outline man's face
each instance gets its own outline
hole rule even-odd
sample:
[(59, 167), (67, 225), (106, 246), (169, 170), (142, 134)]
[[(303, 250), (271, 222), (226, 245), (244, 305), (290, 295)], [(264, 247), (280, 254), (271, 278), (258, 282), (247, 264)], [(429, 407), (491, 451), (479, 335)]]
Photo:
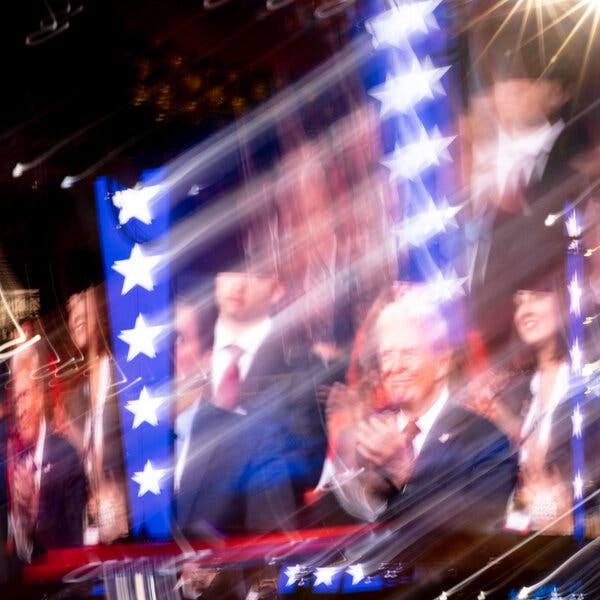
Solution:
[(261, 275), (245, 272), (222, 272), (217, 274), (215, 282), (215, 298), (219, 311), (219, 315), (238, 322), (251, 322), (267, 317), (271, 308), (280, 298), (282, 294), (281, 284), (275, 275)]
[(41, 381), (30, 378), (29, 373), (25, 370), (20, 370), (15, 373), (14, 386), (14, 400), (16, 424), (19, 436), (22, 441), (25, 445), (32, 445), (36, 443), (43, 414), (43, 390)]
[(390, 406), (402, 408), (415, 417), (425, 413), (435, 400), (432, 396), (438, 382), (445, 373), (446, 361), (430, 347), (429, 337), (421, 328), (417, 322), (406, 317), (402, 306), (389, 305), (380, 315), (377, 325), (377, 350), (380, 378)]
[(177, 381), (184, 381), (197, 376), (199, 371), (202, 357), (202, 351), (197, 312), (193, 306), (179, 302), (175, 308), (175, 372)]
[(559, 82), (554, 80), (521, 78), (514, 77), (500, 80), (495, 82), (492, 89), (492, 96), (493, 102), (499, 122), (506, 130), (535, 128), (542, 125), (568, 101), (569, 95)]

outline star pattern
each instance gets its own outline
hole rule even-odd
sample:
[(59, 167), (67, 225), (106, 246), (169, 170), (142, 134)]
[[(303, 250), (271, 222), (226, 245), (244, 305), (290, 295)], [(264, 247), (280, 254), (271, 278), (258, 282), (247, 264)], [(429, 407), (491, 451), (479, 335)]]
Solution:
[(297, 581), (297, 577), (302, 568), (298, 563), (297, 565), (286, 567), (285, 571), (285, 575), (288, 579), (286, 584), (286, 588), (287, 587), (296, 583)]
[(138, 399), (127, 402), (125, 408), (134, 415), (134, 419), (132, 429), (137, 429), (141, 424), (145, 422), (153, 426), (157, 426), (158, 422), (157, 409), (166, 401), (165, 397), (152, 397), (144, 385)]
[(581, 375), (582, 363), (582, 352), (579, 344), (579, 340), (576, 338), (570, 350), (572, 372), (577, 375)]
[(160, 482), (167, 472), (167, 469), (155, 469), (150, 460), (147, 460), (144, 467), (143, 471), (135, 472), (132, 480), (139, 485), (138, 497), (142, 497), (149, 492), (155, 495), (159, 495), (161, 492)]
[(397, 47), (407, 44), (410, 37), (416, 33), (424, 34), (440, 28), (433, 13), (436, 7), (440, 4), (441, 0), (428, 0), (421, 2), (408, 3), (395, 6), (391, 9), (367, 21), (366, 26), (367, 31), (372, 35), (372, 42), (375, 48), (386, 45)]
[(572, 238), (578, 238), (581, 234), (581, 229), (578, 221), (577, 216), (574, 210), (566, 221), (566, 227), (568, 235)]
[(361, 564), (352, 565), (348, 567), (347, 572), (352, 578), (352, 585), (356, 585), (365, 579), (365, 576), (363, 568)]
[(578, 471), (575, 477), (573, 482), (574, 498), (577, 500), (581, 500), (583, 497), (583, 493), (584, 483), (580, 472)]
[(112, 200), (115, 207), (119, 209), (119, 214), (118, 219), (120, 224), (124, 225), (134, 218), (147, 225), (151, 224), (154, 219), (150, 210), (150, 202), (155, 196), (159, 186), (149, 186), (138, 189), (131, 189), (119, 190), (113, 195)]
[(415, 247), (422, 247), (428, 240), (452, 227), (457, 227), (455, 216), (461, 209), (463, 205), (453, 206), (448, 205), (447, 200), (443, 198), (436, 207), (432, 200), (431, 205), (427, 210), (412, 216), (403, 218), (403, 223), (395, 228), (397, 235), (411, 245)]
[(438, 166), (443, 162), (451, 162), (451, 157), (447, 149), (456, 136), (443, 137), (436, 126), (430, 136), (423, 128), (418, 140), (403, 147), (397, 147), (393, 153), (383, 158), (382, 164), (391, 171), (389, 177), (391, 183), (401, 178), (414, 181), (423, 172), (434, 166)]
[(161, 256), (148, 256), (143, 253), (139, 244), (135, 244), (128, 259), (115, 261), (111, 268), (123, 276), (124, 280), (121, 295), (125, 295), (136, 286), (140, 286), (148, 291), (154, 291), (154, 281), (152, 276), (152, 272), (161, 261)]
[(570, 312), (578, 317), (581, 316), (581, 304), (582, 290), (579, 284), (578, 277), (577, 273), (575, 273), (568, 287), (570, 298)]
[(156, 358), (155, 340), (165, 328), (164, 326), (148, 326), (145, 321), (143, 315), (139, 313), (133, 329), (122, 330), (118, 338), (129, 345), (128, 355), (126, 359), (128, 363), (140, 354), (144, 354), (150, 358)]
[(436, 95), (445, 95), (445, 91), (440, 82), (441, 78), (451, 67), (434, 68), (430, 58), (426, 57), (422, 65), (415, 59), (410, 70), (395, 77), (387, 77), (385, 83), (371, 89), (368, 93), (381, 102), (380, 117), (384, 117), (393, 112), (406, 113), (411, 111), (415, 105), (425, 99), (433, 99)]
[(333, 567), (322, 567), (316, 569), (315, 573), (315, 577), (314, 586), (320, 585), (322, 584), (326, 586), (332, 586), (332, 580), (335, 575), (339, 570), (339, 568)]
[(572, 423), (572, 435), (577, 438), (581, 438), (582, 434), (583, 416), (580, 411), (579, 404), (577, 403), (571, 417)]
[(456, 297), (465, 295), (464, 285), (467, 281), (469, 277), (458, 277), (455, 272), (451, 271), (445, 276), (441, 275), (428, 281), (426, 285), (428, 297), (433, 299), (437, 303), (449, 301)]

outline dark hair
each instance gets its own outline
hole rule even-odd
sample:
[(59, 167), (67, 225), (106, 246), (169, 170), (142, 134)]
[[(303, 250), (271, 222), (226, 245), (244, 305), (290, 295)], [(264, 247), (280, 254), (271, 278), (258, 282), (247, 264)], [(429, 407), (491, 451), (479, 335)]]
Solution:
[[(564, 269), (558, 268), (550, 272), (540, 275), (528, 281), (521, 282), (515, 291), (523, 290), (545, 292), (551, 292), (557, 296), (559, 329), (556, 333), (556, 358), (561, 360), (567, 358), (569, 354), (568, 315), (569, 315), (568, 300), (566, 292), (566, 280)], [(511, 345), (513, 349), (512, 364), (515, 369), (523, 371), (534, 371), (537, 365), (537, 360), (535, 349), (530, 347), (521, 340), (516, 330), (513, 318), (512, 335), (513, 341)]]

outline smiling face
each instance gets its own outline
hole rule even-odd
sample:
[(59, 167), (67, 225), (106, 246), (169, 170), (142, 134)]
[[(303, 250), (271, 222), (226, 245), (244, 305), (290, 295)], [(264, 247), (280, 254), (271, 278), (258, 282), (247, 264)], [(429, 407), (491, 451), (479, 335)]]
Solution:
[(424, 322), (420, 319), (412, 318), (406, 314), (406, 307), (399, 303), (387, 305), (379, 317), (376, 325), (377, 345), (377, 354), (380, 379), (389, 403), (394, 406), (400, 407), (415, 417), (424, 414), (436, 400), (438, 385), (446, 376), (448, 363), (445, 357), (435, 349), (431, 333), (423, 330)]
[(546, 348), (555, 347), (560, 325), (560, 315), (558, 298), (555, 292), (539, 290), (520, 290), (514, 295), (515, 308), (514, 320), (518, 335), (524, 343), (538, 350)]
[(89, 311), (94, 307), (90, 306), (91, 300), (91, 290), (87, 290), (74, 294), (70, 297), (67, 303), (69, 330), (75, 343), (80, 350), (84, 350), (88, 347), (91, 337), (91, 332), (94, 316), (93, 312)]

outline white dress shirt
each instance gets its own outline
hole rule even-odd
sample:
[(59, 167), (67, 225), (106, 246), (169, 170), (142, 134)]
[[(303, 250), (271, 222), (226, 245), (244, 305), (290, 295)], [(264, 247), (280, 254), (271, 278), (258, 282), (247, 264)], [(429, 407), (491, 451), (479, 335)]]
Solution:
[(272, 330), (272, 318), (266, 318), (250, 328), (241, 335), (235, 336), (220, 319), (215, 326), (215, 336), (212, 356), (211, 360), (212, 386), (213, 393), (217, 390), (224, 374), (231, 362), (231, 353), (229, 347), (233, 345), (241, 349), (242, 353), (238, 363), (240, 378), (243, 381), (247, 375), (257, 350)]
[(195, 414), (200, 405), (200, 398), (175, 417), (174, 429), (176, 434), (175, 447), (175, 451), (176, 463), (174, 475), (174, 490), (178, 491), (180, 484), (186, 459), (188, 454), (192, 427)]

